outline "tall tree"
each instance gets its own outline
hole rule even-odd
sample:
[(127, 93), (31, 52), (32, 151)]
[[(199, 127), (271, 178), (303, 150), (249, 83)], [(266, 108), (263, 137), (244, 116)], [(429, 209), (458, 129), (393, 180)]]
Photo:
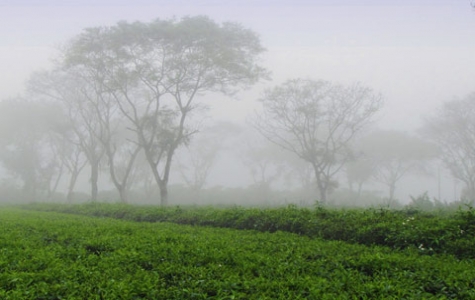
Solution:
[(326, 202), (329, 189), (336, 185), (335, 176), (352, 156), (349, 144), (359, 131), (367, 125), (374, 114), (378, 111), (382, 104), (381, 97), (370, 89), (357, 84), (349, 86), (339, 85), (324, 81), (317, 81), (298, 79), (287, 81), (282, 85), (266, 91), (261, 101), (263, 108), (262, 113), (255, 118), (254, 125), (259, 132), (269, 140), (294, 153), (312, 166), (320, 194), (320, 201)]
[(425, 132), (438, 146), (440, 153), (440, 157), (453, 176), (466, 184), (466, 196), (470, 199), (465, 199), (475, 203), (475, 93), (472, 93), (461, 99), (456, 99), (445, 103), (434, 116), (426, 120), (425, 128)]
[(238, 88), (252, 84), (268, 73), (257, 63), (258, 55), (264, 51), (256, 34), (234, 23), (218, 24), (205, 17), (189, 17), (178, 20), (158, 20), (148, 23), (137, 22), (133, 23), (121, 22), (114, 26), (88, 29), (74, 39), (65, 50), (63, 64), (67, 68), (78, 68), (87, 73), (114, 98), (120, 111), (130, 124), (130, 129), (135, 132), (137, 142), (142, 147), (160, 191), (161, 204), (165, 206), (168, 202), (168, 184), (173, 157), (177, 148), (185, 142), (195, 131), (187, 127), (187, 121), (199, 106), (195, 99), (207, 92), (221, 92), (227, 94), (235, 93)]

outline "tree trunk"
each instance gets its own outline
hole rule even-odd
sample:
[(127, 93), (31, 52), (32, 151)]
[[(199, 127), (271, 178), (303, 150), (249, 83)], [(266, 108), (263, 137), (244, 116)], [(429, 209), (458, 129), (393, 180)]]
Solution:
[(68, 187), (67, 198), (66, 198), (68, 203), (72, 203), (73, 200), (74, 188), (77, 180), (78, 174), (77, 172), (73, 172), (70, 179)]
[(128, 193), (127, 189), (123, 186), (121, 186), (119, 187), (121, 188), (117, 187), (119, 194), (121, 203), (127, 203), (128, 201)]
[(394, 199), (395, 190), (396, 188), (395, 183), (391, 183), (389, 186), (389, 195), (388, 204), (391, 205)]
[(114, 152), (110, 149), (110, 145), (106, 144), (104, 146), (106, 149), (106, 154), (108, 158), (109, 164), (109, 170), (112, 181), (118, 192), (119, 192), (120, 200), (123, 204), (128, 202), (128, 191), (129, 177), (134, 163), (137, 156), (140, 151), (141, 147), (137, 147), (135, 151), (132, 153), (130, 158), (129, 158), (125, 172), (122, 177), (123, 178), (118, 178), (116, 174), (115, 164), (114, 157)]
[(164, 179), (160, 178), (159, 174), (156, 167), (154, 167), (150, 162), (150, 164), (155, 181), (159, 188), (160, 192), (160, 204), (161, 206), (165, 206), (168, 205), (168, 190), (167, 183)]
[(315, 175), (316, 180), (318, 189), (320, 194), (320, 201), (322, 204), (326, 204), (327, 202), (327, 190), (328, 184), (325, 185), (322, 179), (321, 178), (321, 174), (318, 168), (315, 164), (312, 164), (314, 169)]
[(363, 185), (363, 182), (359, 182), (361, 183), (358, 183), (358, 187), (357, 196), (358, 200), (360, 198)]
[(327, 202), (327, 187), (322, 181), (319, 175), (316, 177), (317, 185), (320, 195), (320, 201), (322, 204), (326, 204)]
[(353, 192), (354, 191), (353, 186), (353, 182), (352, 181), (348, 181), (348, 187), (351, 192)]
[(159, 185), (160, 193), (160, 202), (161, 206), (165, 206), (168, 205), (168, 187), (166, 182), (162, 181)]
[(322, 186), (323, 187), (319, 187), (321, 200), (322, 203), (325, 204), (327, 203), (327, 188)]
[(48, 190), (48, 198), (52, 198), (52, 197), (56, 192), (58, 186), (63, 174), (63, 168), (64, 164), (61, 164), (58, 172), (58, 176), (57, 176), (55, 181), (53, 185), (53, 187), (49, 187)]
[(99, 164), (98, 162), (94, 162), (92, 163), (91, 164), (91, 201), (93, 201), (93, 202), (97, 201), (98, 190), (98, 186), (99, 168)]
[(469, 181), (467, 182), (466, 183), (467, 187), (466, 188), (467, 191), (465, 197), (467, 197), (466, 201), (469, 201), (473, 206), (475, 203), (475, 182)]

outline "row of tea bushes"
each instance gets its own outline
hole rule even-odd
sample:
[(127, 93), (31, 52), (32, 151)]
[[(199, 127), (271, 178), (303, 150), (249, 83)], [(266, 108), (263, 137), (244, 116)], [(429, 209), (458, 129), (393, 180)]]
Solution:
[(0, 299), (7, 299), (475, 299), (475, 260), (460, 260), (448, 255), (422, 255), (415, 249), (394, 251), (387, 247), (356, 245), (338, 241), (326, 241), (283, 232), (270, 233), (163, 223), (140, 223), (121, 220), (4, 208), (0, 212), (2, 227), (0, 234)]
[(251, 229), (266, 232), (284, 231), (312, 237), (334, 240), (344, 241), (366, 245), (379, 245), (386, 246), (396, 249), (417, 248), (422, 253), (428, 254), (441, 253), (452, 254), (459, 258), (475, 258), (475, 211), (471, 208), (450, 213), (441, 211), (432, 213), (404, 210), (372, 209), (334, 209), (319, 207), (314, 209), (300, 208), (293, 206), (266, 209), (237, 207), (227, 208), (203, 207), (172, 207), (138, 206), (121, 204), (90, 203), (78, 205), (36, 204), (25, 206), (30, 209), (61, 212), (122, 219), (135, 221), (158, 222), (171, 222), (181, 224), (243, 229)]

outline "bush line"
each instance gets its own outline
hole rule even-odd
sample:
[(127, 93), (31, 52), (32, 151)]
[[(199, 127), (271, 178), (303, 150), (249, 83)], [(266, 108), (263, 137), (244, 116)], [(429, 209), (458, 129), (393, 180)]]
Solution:
[(450, 254), (460, 259), (475, 258), (475, 210), (470, 207), (466, 210), (461, 209), (456, 212), (424, 212), (416, 210), (393, 210), (381, 208), (357, 209), (332, 209), (319, 206), (313, 209), (305, 208), (300, 208), (294, 205), (278, 208), (248, 208), (240, 207), (224, 208), (191, 206), (187, 207), (170, 207), (138, 206), (127, 204), (93, 203), (69, 205), (63, 204), (29, 204), (23, 208), (42, 211), (52, 211), (101, 217), (107, 217), (139, 222), (170, 222), (180, 224), (240, 229), (249, 229), (264, 232), (284, 231), (315, 238), (343, 241), (370, 246), (375, 245), (387, 246), (397, 250), (409, 248), (417, 248), (421, 254)]

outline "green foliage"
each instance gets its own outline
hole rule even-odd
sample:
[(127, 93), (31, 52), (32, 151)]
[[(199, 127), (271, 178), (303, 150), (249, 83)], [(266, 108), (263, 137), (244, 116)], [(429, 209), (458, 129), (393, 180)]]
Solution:
[[(475, 262), (471, 260), (460, 261), (448, 255), (421, 256), (418, 249), (394, 251), (387, 247), (354, 245), (343, 242), (312, 239), (284, 232), (268, 233), (227, 229), (186, 226), (167, 223), (141, 223), (119, 220), (10, 209), (3, 209), (0, 213), (3, 229), (0, 233), (0, 298), (5, 299), (379, 299), (417, 298), (422, 299), (474, 299)], [(282, 217), (295, 217), (301, 211), (293, 206), (274, 213)], [(320, 209), (316, 212), (307, 209), (303, 213), (320, 215), (324, 220), (335, 213)], [(102, 208), (115, 209), (114, 214), (121, 215), (130, 207), (102, 206)], [(228, 211), (241, 221), (246, 211), (235, 208)], [(188, 210), (181, 208), (173, 208), (168, 211), (184, 217)], [(385, 211), (377, 211), (382, 216), (389, 213)], [(143, 212), (150, 208), (140, 208)]]
[(403, 210), (375, 209), (329, 209), (319, 205), (314, 209), (302, 208), (292, 205), (285, 207), (264, 209), (235, 207), (231, 208), (199, 207), (168, 207), (136, 206), (120, 204), (90, 203), (81, 205), (60, 205), (34, 204), (26, 207), (41, 210), (49, 210), (103, 217), (109, 217), (135, 221), (158, 222), (171, 222), (181, 224), (255, 230), (265, 232), (283, 231), (315, 238), (350, 242), (369, 246), (374, 245), (387, 246), (398, 250), (410, 248), (415, 249), (420, 253), (431, 255), (437, 253), (452, 254), (459, 258), (475, 258), (475, 219), (475, 214), (472, 209), (459, 211), (455, 213), (425, 212), (410, 208)]
[(426, 211), (430, 211), (433, 210), (437, 208), (441, 208), (445, 205), (436, 199), (435, 198), (433, 202), (428, 195), (428, 192), (424, 192), (424, 193), (416, 197), (410, 195), (411, 201), (408, 207), (410, 209)]

